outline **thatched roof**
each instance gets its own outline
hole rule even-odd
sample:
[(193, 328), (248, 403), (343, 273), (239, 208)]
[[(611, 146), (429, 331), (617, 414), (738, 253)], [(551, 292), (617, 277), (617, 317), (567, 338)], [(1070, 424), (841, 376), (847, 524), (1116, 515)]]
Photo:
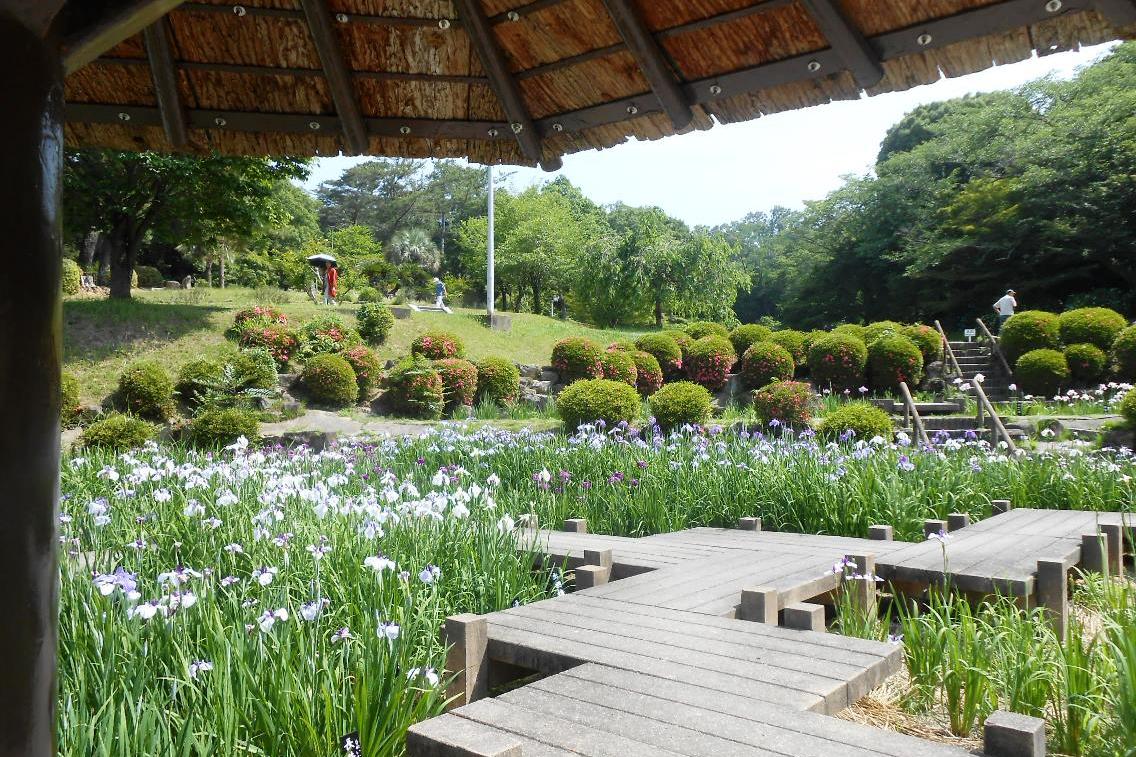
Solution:
[(340, 152), (417, 157), (469, 157), (473, 162), (558, 165), (563, 154), (749, 119), (776, 112), (907, 88), (1028, 58), (1102, 42), (1136, 33), (1136, 4), (1129, 0), (545, 0), (262, 0), (135, 3), (170, 13), (137, 35), (138, 21), (101, 46), (71, 31), (66, 84), (68, 144), (126, 149), (212, 151), (233, 154), (333, 155)]

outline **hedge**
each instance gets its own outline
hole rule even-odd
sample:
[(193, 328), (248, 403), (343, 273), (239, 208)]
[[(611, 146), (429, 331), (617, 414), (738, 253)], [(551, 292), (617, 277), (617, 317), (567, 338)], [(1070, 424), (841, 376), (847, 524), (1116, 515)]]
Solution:
[(556, 404), (558, 413), (564, 423), (566, 429), (572, 430), (582, 424), (602, 420), (610, 427), (621, 422), (631, 422), (638, 418), (641, 410), (641, 400), (635, 388), (624, 383), (605, 379), (578, 380), (559, 394)]

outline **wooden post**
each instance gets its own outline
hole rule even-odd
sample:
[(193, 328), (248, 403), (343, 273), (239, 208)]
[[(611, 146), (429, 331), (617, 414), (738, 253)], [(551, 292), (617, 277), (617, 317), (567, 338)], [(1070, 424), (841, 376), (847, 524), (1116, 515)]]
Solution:
[(971, 519), (969, 515), (964, 513), (950, 513), (947, 519), (947, 531), (953, 532), (971, 525)]
[(1104, 573), (1109, 564), (1109, 553), (1107, 537), (1099, 533), (1087, 533), (1082, 535), (1081, 556), (1081, 566), (1084, 570)]
[(1046, 609), (1050, 621), (1059, 638), (1064, 640), (1068, 621), (1068, 572), (1065, 563), (1059, 559), (1042, 559), (1037, 561), (1037, 604)]
[(996, 516), (1008, 513), (1012, 508), (1012, 504), (1010, 500), (994, 500), (991, 502), (992, 510), (992, 514)]
[(933, 534), (944, 533), (948, 533), (948, 522), (944, 520), (930, 519), (925, 520), (923, 529), (925, 538), (930, 538)]
[(1120, 576), (1123, 568), (1123, 532), (1120, 524), (1101, 524), (1098, 528), (1107, 543), (1109, 573), (1113, 576)]
[(447, 691), (447, 697), (457, 697), (449, 707), (458, 707), (488, 696), (487, 621), (485, 617), (469, 614), (447, 617), (444, 628), (444, 639), (447, 649), (446, 670), (456, 675)]
[(762, 530), (762, 522), (760, 517), (744, 517), (739, 519), (737, 528), (741, 530), (759, 532)]
[(580, 518), (578, 519), (565, 519), (563, 530), (567, 532), (584, 534), (588, 533), (587, 520)]
[(889, 541), (894, 541), (894, 528), (890, 525), (871, 525), (868, 531), (868, 538), (872, 540)]
[(577, 590), (589, 589), (598, 586), (607, 584), (610, 580), (611, 568), (593, 564), (586, 564), (575, 569), (575, 586)]
[(777, 590), (765, 587), (758, 587), (750, 589), (743, 590), (738, 617), (742, 620), (765, 623), (772, 625), (778, 625), (779, 595)]
[(0, 573), (8, 582), (4, 596), (11, 615), (0, 626), (0, 754), (25, 757), (54, 756), (58, 582), (57, 499), (60, 466), (61, 262), (60, 194), (63, 159), (63, 102), (62, 61), (54, 41), (45, 41), (41, 33), (62, 3), (49, 1), (6, 4), (0, 12), (0, 83), (6, 115), (0, 121), (0, 218), (5, 240), (0, 249), (0, 302), (4, 315), (0, 325), (0, 485), (4, 493), (0, 500)]
[(818, 632), (823, 632), (827, 630), (825, 624), (825, 611), (822, 605), (801, 602), (787, 605), (782, 612), (784, 627), (788, 628)]
[(613, 565), (613, 554), (611, 549), (596, 550), (584, 549), (584, 563), (588, 565), (595, 565), (604, 568), (611, 569)]
[(876, 603), (876, 583), (875, 576), (876, 572), (875, 555), (871, 553), (845, 554), (845, 560), (855, 563), (855, 572), (863, 578), (857, 579), (845, 579), (844, 584), (846, 590), (851, 592), (855, 603), (866, 613), (874, 610)]

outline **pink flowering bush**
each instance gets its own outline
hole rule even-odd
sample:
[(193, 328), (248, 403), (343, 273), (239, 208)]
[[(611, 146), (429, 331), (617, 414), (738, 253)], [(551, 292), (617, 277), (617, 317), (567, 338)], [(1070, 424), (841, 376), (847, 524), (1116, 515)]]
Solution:
[(922, 379), (923, 367), (923, 357), (920, 348), (911, 340), (899, 334), (891, 334), (877, 338), (868, 346), (868, 375), (872, 388), (880, 390), (896, 390), (902, 381), (910, 387), (916, 387)]
[(795, 363), (790, 352), (780, 345), (770, 341), (759, 341), (751, 345), (742, 356), (740, 363), (740, 374), (743, 385), (750, 390), (763, 387), (775, 381), (786, 381), (793, 378), (796, 368)]
[(557, 342), (553, 349), (551, 357), (553, 367), (558, 373), (562, 383), (569, 384), (576, 380), (602, 378), (603, 374), (602, 362), (604, 353), (596, 343), (584, 337), (568, 337)]
[(867, 358), (867, 348), (862, 340), (852, 335), (832, 333), (828, 336), (815, 341), (809, 351), (808, 364), (814, 383), (818, 386), (838, 389), (859, 387), (864, 381)]
[(720, 336), (708, 336), (697, 340), (692, 344), (685, 361), (685, 369), (688, 377), (694, 382), (711, 391), (718, 391), (726, 384), (730, 370), (736, 359), (736, 354), (732, 345), (728, 338)]
[(288, 325), (288, 319), (285, 313), (278, 309), (272, 306), (257, 306), (239, 310), (234, 316), (234, 326), (239, 327), (250, 321), (258, 321), (268, 323), (273, 323), (284, 326)]
[(242, 350), (264, 349), (270, 353), (280, 369), (286, 368), (297, 352), (299, 345), (299, 337), (285, 325), (273, 321), (257, 320), (246, 320), (237, 331), (237, 342)]
[(392, 369), (385, 383), (388, 391), (387, 397), (395, 414), (409, 417), (433, 420), (441, 418), (445, 408), (445, 386), (436, 366), (423, 356), (412, 356), (401, 361)]
[[(656, 360), (663, 373), (664, 379), (669, 381), (680, 380), (683, 376), (683, 352), (678, 342), (669, 333), (655, 333), (642, 335), (635, 344), (638, 349), (652, 355)], [(681, 335), (689, 342), (685, 334)]]
[(634, 360), (629, 352), (617, 350), (605, 353), (601, 360), (603, 378), (624, 383), (633, 386), (637, 386), (637, 372)]
[(471, 362), (458, 358), (448, 358), (433, 362), (434, 366), (442, 381), (445, 411), (449, 412), (461, 406), (472, 406), (477, 393), (478, 381), (478, 367)]
[(361, 397), (369, 397), (381, 381), (381, 366), (373, 351), (364, 345), (358, 345), (348, 349), (342, 353), (344, 358), (354, 370)]
[(520, 389), (519, 383), (520, 375), (517, 365), (507, 359), (499, 357), (487, 357), (477, 364), (477, 401), (501, 405), (507, 405), (516, 402)]
[(650, 396), (660, 389), (664, 381), (663, 371), (655, 357), (649, 353), (642, 351), (630, 353), (636, 368), (636, 387), (642, 396)]
[(771, 383), (755, 391), (753, 395), (753, 405), (757, 416), (765, 424), (783, 425), (798, 428), (806, 428), (811, 418), (811, 410), (810, 406), (813, 396), (810, 386), (804, 382), (789, 381), (785, 380)]
[(340, 318), (333, 316), (322, 316), (306, 323), (299, 328), (298, 337), (300, 344), (299, 355), (304, 361), (317, 354), (341, 353), (351, 348), (362, 344), (362, 339), (357, 331), (347, 326)]
[(424, 333), (415, 338), (411, 345), (411, 354), (424, 357), (431, 360), (438, 360), (452, 358), (463, 358), (465, 354), (465, 347), (460, 337), (448, 332), (437, 330), (431, 330)]

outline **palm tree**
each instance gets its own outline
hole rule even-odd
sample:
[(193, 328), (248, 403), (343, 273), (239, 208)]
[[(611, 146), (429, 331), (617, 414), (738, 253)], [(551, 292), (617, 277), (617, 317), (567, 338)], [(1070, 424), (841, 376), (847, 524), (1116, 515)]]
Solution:
[(413, 263), (424, 267), (431, 273), (437, 273), (441, 264), (441, 254), (428, 232), (420, 228), (402, 229), (394, 235), (388, 248), (388, 257), (393, 264)]

